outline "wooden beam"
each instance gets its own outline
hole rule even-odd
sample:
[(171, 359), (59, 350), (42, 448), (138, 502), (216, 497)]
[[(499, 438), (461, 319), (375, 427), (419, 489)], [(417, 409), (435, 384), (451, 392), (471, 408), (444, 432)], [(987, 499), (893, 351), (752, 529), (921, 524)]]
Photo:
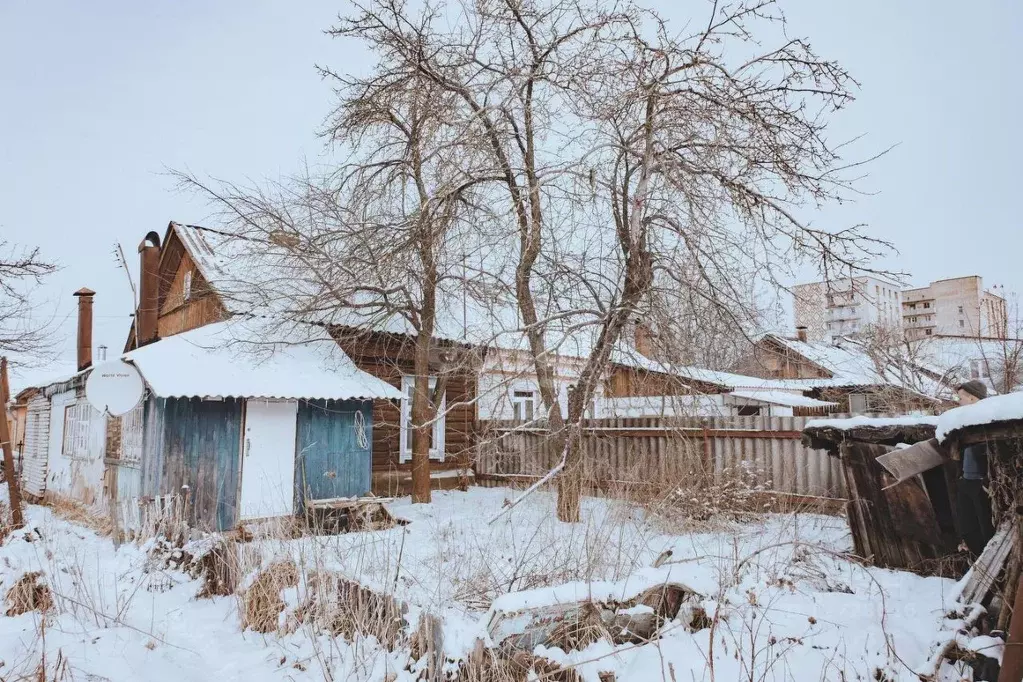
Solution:
[(0, 360), (0, 409), (0, 446), (2, 446), (4, 475), (8, 485), (13, 529), (24, 527), (20, 489), (15, 468), (11, 438), (7, 412), (7, 405), (10, 399), (9, 388), (7, 359), (3, 356)]

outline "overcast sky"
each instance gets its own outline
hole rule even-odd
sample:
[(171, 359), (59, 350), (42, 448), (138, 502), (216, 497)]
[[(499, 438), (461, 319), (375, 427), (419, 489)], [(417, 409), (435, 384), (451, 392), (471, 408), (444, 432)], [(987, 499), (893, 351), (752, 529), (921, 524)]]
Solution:
[[(345, 6), (344, 0), (116, 2), (2, 0), (0, 14), (0, 236), (9, 241), (38, 246), (62, 267), (44, 291), (62, 320), (63, 359), (73, 364), (73, 291), (85, 285), (96, 290), (96, 341), (117, 349), (123, 344), (133, 303), (125, 275), (111, 255), (115, 243), (122, 242), (134, 273), (137, 269), (136, 246), (147, 231), (163, 231), (169, 220), (203, 223), (209, 209), (193, 196), (177, 192), (164, 169), (175, 168), (231, 180), (277, 178), (324, 154), (316, 132), (332, 101), (331, 89), (314, 72), (317, 62), (341, 71), (358, 67), (366, 57), (359, 49), (321, 34)], [(986, 284), (1023, 292), (1023, 241), (1017, 200), (1020, 182), (1023, 40), (1023, 1), (985, 0), (969, 3), (947, 0), (781, 0), (790, 20), (789, 35), (807, 35), (819, 54), (840, 60), (863, 85), (856, 103), (834, 124), (835, 139), (866, 135), (859, 148), (865, 153), (899, 145), (871, 166), (864, 187), (875, 194), (816, 218), (819, 225), (868, 222), (872, 233), (895, 242), (902, 254), (882, 265), (911, 273), (912, 284), (967, 274), (982, 274)], [(680, 22), (687, 11), (705, 11), (695, 0), (646, 0)]]

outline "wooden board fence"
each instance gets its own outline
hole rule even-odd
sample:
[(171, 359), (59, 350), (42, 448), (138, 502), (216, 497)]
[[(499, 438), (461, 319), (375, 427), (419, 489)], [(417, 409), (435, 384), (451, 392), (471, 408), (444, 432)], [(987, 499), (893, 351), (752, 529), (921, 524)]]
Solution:
[[(799, 439), (808, 417), (754, 417), (676, 418), (607, 418), (583, 422), (584, 478), (592, 484), (610, 491), (616, 487), (660, 489), (688, 481), (704, 480), (719, 483), (740, 476), (763, 490), (791, 495), (846, 500), (848, 492), (840, 464), (823, 450), (807, 449)], [(512, 421), (484, 421), (475, 469), (477, 480), (531, 481), (546, 473), (560, 461), (562, 452), (556, 452), (544, 426)]]

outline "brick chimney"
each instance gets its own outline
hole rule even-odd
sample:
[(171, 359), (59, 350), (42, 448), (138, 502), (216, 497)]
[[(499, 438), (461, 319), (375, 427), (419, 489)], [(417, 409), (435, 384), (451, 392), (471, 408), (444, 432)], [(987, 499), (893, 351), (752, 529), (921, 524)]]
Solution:
[(642, 321), (636, 320), (634, 323), (634, 342), (635, 350), (641, 355), (648, 358), (654, 359), (655, 352), (653, 346), (653, 334), (648, 325)]
[(808, 339), (808, 328), (805, 326), (797, 326), (796, 329), (796, 336), (798, 341), (806, 343)]
[(159, 273), (160, 249), (160, 237), (154, 232), (150, 232), (140, 244), (138, 250), (140, 257), (140, 286), (139, 305), (136, 317), (136, 337), (138, 347), (158, 340)]
[(93, 299), (95, 292), (87, 288), (83, 288), (73, 293), (78, 300), (77, 341), (77, 369), (80, 371), (92, 366), (93, 304)]

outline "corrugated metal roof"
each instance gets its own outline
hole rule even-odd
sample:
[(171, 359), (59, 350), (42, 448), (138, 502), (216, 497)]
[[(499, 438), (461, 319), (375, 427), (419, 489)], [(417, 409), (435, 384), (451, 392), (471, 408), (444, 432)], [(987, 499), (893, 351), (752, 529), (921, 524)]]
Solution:
[(836, 403), (818, 400), (787, 391), (775, 390), (737, 390), (725, 395), (772, 404), (791, 407), (822, 408), (834, 406)]
[(137, 367), (152, 392), (161, 397), (224, 397), (299, 399), (399, 399), (400, 391), (389, 384), (357, 368), (353, 362), (322, 329), (314, 327), (269, 331), (264, 321), (236, 318), (228, 321), (212, 324), (166, 338), (123, 355), (124, 359)]

